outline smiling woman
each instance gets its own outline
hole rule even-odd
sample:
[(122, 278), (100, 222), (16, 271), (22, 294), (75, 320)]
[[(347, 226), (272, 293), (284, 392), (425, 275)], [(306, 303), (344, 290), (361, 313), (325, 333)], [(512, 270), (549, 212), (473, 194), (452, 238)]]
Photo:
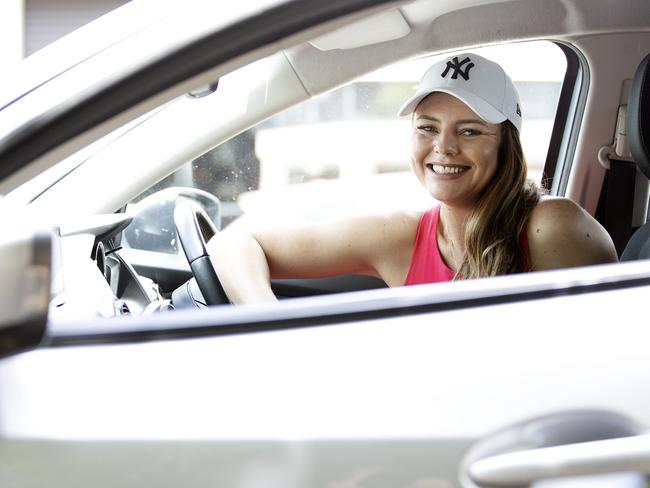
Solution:
[[(445, 270), (451, 279), (455, 276), (462, 278), (490, 276), (531, 270), (527, 237), (522, 233), (529, 211), (539, 202), (539, 193), (533, 182), (526, 183), (526, 167), (516, 128), (509, 122), (498, 124), (484, 122), (463, 102), (447, 93), (435, 92), (425, 97), (418, 105), (414, 114), (413, 145), (412, 156), (414, 171), (432, 196), (442, 204), (442, 210), (438, 207), (426, 214), (422, 222), (434, 221), (428, 233), (421, 235), (425, 243), (433, 236), (438, 236), (436, 246), (435, 239), (422, 250), (421, 239), (416, 239), (414, 259), (422, 259), (420, 254), (435, 255), (438, 250), (450, 267), (436, 265), (432, 268)], [(432, 267), (422, 261), (416, 266), (412, 265), (406, 283), (413, 284), (437, 281), (428, 276)]]
[[(399, 115), (412, 115), (411, 169), (432, 198), (439, 203), (427, 211), (357, 216), (330, 223), (270, 230), (255, 228), (244, 231), (238, 225), (214, 237), (209, 244), (212, 260), (229, 298), (236, 303), (274, 300), (270, 282), (271, 278), (309, 278), (351, 273), (366, 274), (380, 278), (390, 286), (420, 284), (617, 261), (612, 241), (599, 223), (568, 200), (558, 200), (540, 203), (540, 192), (534, 184), (526, 181), (527, 169), (519, 137), (522, 121), (522, 110), (518, 93), (511, 79), (498, 64), (475, 54), (463, 54), (440, 61), (427, 70), (416, 92), (400, 109)], [(556, 252), (562, 248), (571, 249), (566, 252)]]
[[(400, 111), (401, 116), (413, 112), (413, 156), (414, 170), (431, 195), (442, 203), (442, 210), (436, 209), (437, 214), (425, 217), (424, 222), (431, 218), (434, 222), (429, 235), (440, 236), (425, 248), (428, 255), (436, 255), (438, 250), (450, 267), (440, 266), (451, 277), (466, 278), (498, 275), (531, 270), (533, 265), (524, 226), (531, 210), (539, 202), (539, 192), (533, 183), (526, 184), (526, 165), (518, 136), (523, 122), (519, 96), (513, 82), (499, 65), (475, 54), (463, 54), (435, 64), (425, 74), (415, 95), (406, 102)], [(417, 267), (412, 266), (406, 284), (432, 282), (430, 267), (421, 261)], [(416, 259), (422, 252), (419, 238), (414, 249)]]

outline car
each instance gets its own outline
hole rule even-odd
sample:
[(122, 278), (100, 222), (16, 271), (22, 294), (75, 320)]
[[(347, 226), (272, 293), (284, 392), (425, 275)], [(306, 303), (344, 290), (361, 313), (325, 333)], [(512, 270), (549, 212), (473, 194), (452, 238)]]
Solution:
[[(648, 327), (643, 305), (650, 295), (648, 130), (650, 5), (646, 0), (485, 1), (271, 0), (228, 2), (134, 0), (30, 56), (3, 77), (0, 100), (0, 210), (4, 223), (0, 252), (0, 486), (173, 486), (482, 487), (594, 483), (645, 486), (650, 471)], [(525, 118), (522, 137), (531, 176), (551, 194), (570, 198), (601, 222), (616, 243), (620, 263), (388, 289), (381, 280), (359, 275), (273, 282), (278, 303), (234, 306), (217, 288), (204, 288), (192, 278), (212, 271), (202, 242), (229, 225), (269, 224), (337, 218), (348, 213), (428, 208), (432, 202), (408, 171), (408, 121), (395, 115), (431, 61), (460, 52), (480, 53), (501, 63), (519, 88)]]

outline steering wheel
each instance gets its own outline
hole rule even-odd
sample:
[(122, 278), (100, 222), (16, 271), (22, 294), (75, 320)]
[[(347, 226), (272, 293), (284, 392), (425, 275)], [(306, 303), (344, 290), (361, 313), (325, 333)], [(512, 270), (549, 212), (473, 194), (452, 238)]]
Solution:
[(189, 200), (181, 200), (176, 203), (173, 217), (178, 237), (194, 277), (207, 305), (226, 304), (230, 303), (211, 261), (205, 243), (216, 234), (218, 230), (206, 212), (197, 204)]

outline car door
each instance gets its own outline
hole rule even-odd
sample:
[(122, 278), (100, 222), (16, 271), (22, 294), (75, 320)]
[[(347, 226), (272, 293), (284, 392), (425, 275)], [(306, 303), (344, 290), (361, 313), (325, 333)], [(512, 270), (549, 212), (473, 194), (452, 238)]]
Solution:
[[(54, 481), (60, 485), (182, 486), (460, 486), (473, 455), (481, 459), (506, 452), (641, 433), (648, 421), (645, 381), (648, 376), (644, 325), (633, 319), (634, 311), (617, 305), (648, 295), (650, 283), (639, 275), (639, 267), (627, 267), (627, 276), (596, 271), (577, 284), (571, 271), (495, 279), (490, 296), (468, 281), (451, 290), (438, 285), (410, 289), (388, 296), (385, 290), (314, 299), (232, 312), (216, 309), (200, 314), (185, 312), (157, 317), (155, 328), (147, 318), (129, 320), (121, 328), (101, 320), (51, 324), (44, 348), (4, 360), (0, 366), (2, 409), (2, 460), (0, 472), (5, 485), (38, 486)], [(593, 474), (586, 464), (573, 463), (582, 469), (567, 474)], [(583, 310), (582, 320), (573, 320), (575, 310)], [(558, 465), (545, 472), (561, 476)], [(640, 467), (623, 463), (630, 470)]]

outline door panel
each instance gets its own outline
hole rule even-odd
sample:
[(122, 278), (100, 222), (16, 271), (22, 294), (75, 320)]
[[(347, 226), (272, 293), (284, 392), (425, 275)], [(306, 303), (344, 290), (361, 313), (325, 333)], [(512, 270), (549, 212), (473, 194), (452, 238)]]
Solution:
[(192, 486), (365, 486), (457, 486), (462, 457), (470, 444), (509, 424), (554, 412), (587, 408), (618, 412), (644, 429), (650, 424), (646, 386), (650, 377), (647, 353), (648, 330), (628, 304), (641, 302), (650, 291), (648, 286), (546, 299), (308, 328), (207, 338), (124, 345), (41, 349), (0, 362), (1, 459), (0, 478), (2, 485), (36, 486), (44, 478), (54, 485), (70, 485), (73, 472), (80, 485), (91, 480), (98, 486), (106, 479), (121, 486), (176, 485), (187, 475)]

